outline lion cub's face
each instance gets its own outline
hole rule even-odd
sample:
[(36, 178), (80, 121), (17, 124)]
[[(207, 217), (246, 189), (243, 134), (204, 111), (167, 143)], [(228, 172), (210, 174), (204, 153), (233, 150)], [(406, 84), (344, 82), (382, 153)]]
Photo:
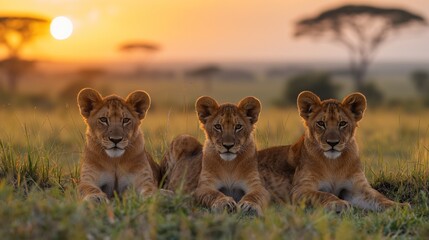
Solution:
[(354, 132), (358, 121), (361, 119), (366, 108), (366, 100), (363, 94), (357, 93), (352, 94), (344, 98), (342, 102), (332, 99), (321, 101), (319, 97), (313, 93), (308, 91), (304, 91), (298, 97), (297, 102), (300, 114), (300, 115), (304, 120), (308, 130), (306, 136), (318, 146), (320, 150), (326, 158), (333, 159), (338, 158), (347, 147), (350, 141), (354, 136)]
[(96, 90), (86, 88), (80, 91), (78, 95), (78, 103), (81, 114), (87, 123), (88, 131), (92, 140), (96, 141), (109, 157), (114, 158), (122, 156), (125, 152), (127, 148), (132, 147), (132, 141), (134, 136), (139, 133), (139, 128), (141, 121), (144, 117), (150, 105), (150, 99), (147, 93), (143, 91), (136, 91), (130, 94), (125, 100), (120, 97), (114, 95), (103, 98)]
[(203, 129), (205, 131), (207, 139), (213, 143), (215, 149), (223, 160), (228, 161), (234, 160), (239, 153), (246, 150), (247, 144), (253, 130), (254, 126), (258, 119), (258, 117), (261, 107), (260, 101), (253, 97), (249, 97), (245, 98), (238, 103), (238, 105), (230, 104), (224, 104), (220, 105), (212, 98), (205, 96), (199, 98), (196, 103), (196, 110)]

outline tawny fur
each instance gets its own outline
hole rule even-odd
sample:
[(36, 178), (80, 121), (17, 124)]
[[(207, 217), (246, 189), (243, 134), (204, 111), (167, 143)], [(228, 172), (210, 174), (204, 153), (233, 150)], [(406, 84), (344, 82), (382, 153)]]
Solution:
[[(349, 95), (341, 102), (333, 99), (322, 101), (313, 93), (306, 91), (298, 95), (298, 106), (300, 114), (304, 121), (306, 129), (304, 135), (294, 145), (264, 149), (259, 153), (260, 173), (267, 189), (274, 197), (289, 196), (293, 203), (305, 203), (311, 205), (320, 205), (332, 210), (339, 211), (346, 209), (351, 205), (369, 210), (381, 210), (396, 205), (405, 205), (390, 200), (370, 186), (363, 172), (355, 137), (355, 131), (357, 123), (361, 119), (366, 108), (366, 99), (362, 94), (356, 93)], [(283, 197), (287, 201), (289, 197)]]
[(278, 146), (265, 149), (258, 151), (258, 167), (261, 179), (265, 188), (267, 189), (270, 194), (271, 200), (274, 203), (290, 203), (290, 194), (292, 187), (293, 175), (294, 175), (298, 160), (295, 156), (299, 156), (299, 145), (294, 146)]
[(133, 92), (125, 100), (120, 97), (114, 95), (103, 98), (98, 92), (92, 89), (82, 89), (78, 95), (78, 103), (81, 113), (87, 126), (85, 146), (81, 160), (81, 179), (77, 189), (84, 200), (95, 201), (103, 201), (113, 197), (115, 192), (120, 196), (128, 188), (133, 188), (143, 196), (150, 196), (157, 188), (161, 173), (160, 168), (145, 149), (143, 135), (139, 127), (150, 105), (150, 99), (146, 92), (140, 91)]
[(189, 135), (181, 135), (172, 140), (170, 147), (161, 162), (161, 171), (164, 177), (163, 182), (163, 188), (171, 191), (189, 194), (193, 193), (197, 187), (202, 165), (202, 144), (195, 138)]
[[(261, 216), (269, 198), (268, 193), (262, 186), (258, 171), (255, 143), (252, 132), (260, 111), (260, 104), (258, 100), (252, 97), (244, 98), (238, 105), (228, 104), (218, 105), (214, 99), (207, 97), (201, 97), (196, 104), (197, 113), (202, 127), (206, 134), (206, 139), (201, 153), (201, 145), (195, 138), (185, 135), (180, 136), (173, 140), (169, 152), (162, 161), (162, 167), (167, 174), (166, 185), (168, 190), (174, 190), (178, 186), (183, 186), (183, 190), (188, 193), (194, 193), (197, 202), (216, 211), (235, 211), (238, 207), (239, 211), (250, 212)], [(230, 147), (229, 151), (225, 146)]]

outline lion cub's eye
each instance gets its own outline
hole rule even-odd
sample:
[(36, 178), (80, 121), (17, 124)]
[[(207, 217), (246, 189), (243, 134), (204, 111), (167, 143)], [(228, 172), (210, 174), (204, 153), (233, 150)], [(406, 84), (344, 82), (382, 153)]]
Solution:
[(237, 132), (241, 130), (243, 127), (241, 124), (236, 124), (235, 127), (235, 131), (237, 131)]
[(325, 123), (322, 121), (318, 121), (317, 124), (319, 127), (324, 128), (325, 128)]
[(347, 122), (345, 121), (341, 121), (339, 124), (340, 127), (345, 127), (347, 124)]
[(107, 125), (108, 125), (108, 119), (106, 117), (103, 117), (99, 118), (99, 120), (102, 124)]
[(124, 125), (129, 123), (130, 122), (130, 118), (123, 118), (123, 120), (122, 121)]
[(222, 126), (220, 124), (216, 124), (215, 123), (214, 128), (219, 131), (222, 130)]

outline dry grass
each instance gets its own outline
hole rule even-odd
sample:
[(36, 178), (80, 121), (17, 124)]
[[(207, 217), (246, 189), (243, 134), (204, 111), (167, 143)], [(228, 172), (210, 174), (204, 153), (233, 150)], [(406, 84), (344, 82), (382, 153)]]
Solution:
[[(78, 201), (75, 189), (78, 178), (78, 161), (84, 141), (85, 126), (73, 102), (69, 108), (47, 112), (36, 109), (17, 109), (10, 106), (1, 106), (0, 111), (3, 126), (0, 130), (0, 202), (0, 235), (3, 239), (12, 238), (129, 239), (133, 238), (186, 239), (198, 238), (211, 239), (295, 239), (340, 239), (425, 238), (429, 232), (429, 226), (426, 222), (429, 217), (428, 195), (429, 191), (429, 111), (410, 112), (404, 110), (372, 109), (367, 112), (359, 127), (357, 137), (366, 172), (372, 184), (393, 199), (412, 202), (413, 206), (411, 210), (392, 209), (382, 213), (372, 213), (355, 209), (340, 215), (325, 212), (319, 209), (306, 209), (295, 206), (271, 206), (263, 219), (253, 219), (238, 215), (214, 215), (192, 205), (187, 196), (178, 196), (172, 199), (166, 199), (160, 196), (143, 200), (132, 194), (123, 200), (116, 200), (108, 205), (95, 206), (83, 204)], [(192, 94), (188, 98), (163, 96), (161, 101), (154, 98), (154, 106), (148, 114), (142, 125), (148, 150), (159, 161), (172, 138), (179, 134), (186, 133), (204, 139), (191, 104), (195, 99)], [(302, 124), (295, 109), (274, 109), (265, 104), (256, 131), (256, 137), (259, 148), (293, 143), (303, 132)], [(243, 96), (236, 96), (227, 100), (236, 101)], [(130, 85), (117, 91), (128, 92)], [(189, 89), (184, 82), (183, 89)]]

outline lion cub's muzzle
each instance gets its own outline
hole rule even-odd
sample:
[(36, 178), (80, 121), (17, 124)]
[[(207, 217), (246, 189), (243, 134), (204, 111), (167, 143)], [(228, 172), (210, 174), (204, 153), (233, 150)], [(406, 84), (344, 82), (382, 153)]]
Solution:
[(127, 146), (127, 142), (129, 141), (124, 140), (123, 137), (119, 137), (115, 136), (113, 137), (108, 137), (108, 141), (103, 141), (103, 146), (104, 144), (106, 154), (110, 157), (113, 158), (119, 157), (123, 155), (125, 151), (125, 147)]
[(327, 143), (323, 146), (325, 158), (326, 157), (330, 159), (334, 159), (338, 158), (341, 154), (343, 149), (343, 144), (340, 144), (340, 140), (336, 139), (327, 139), (326, 142)]
[(220, 156), (223, 160), (227, 161), (231, 161), (235, 159), (237, 155), (237, 151), (233, 142), (229, 143), (230, 142), (225, 142), (227, 143), (222, 143), (222, 146), (220, 151)]

